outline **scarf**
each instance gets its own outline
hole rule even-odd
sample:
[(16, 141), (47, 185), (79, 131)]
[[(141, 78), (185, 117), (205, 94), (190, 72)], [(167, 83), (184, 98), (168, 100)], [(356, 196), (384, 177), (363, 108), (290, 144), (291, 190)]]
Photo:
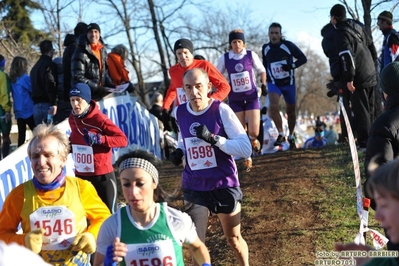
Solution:
[(82, 112), (83, 113), (78, 115), (76, 114), (75, 114), (73, 110), (71, 111), (73, 116), (74, 116), (79, 119), (81, 119), (85, 117), (87, 115), (89, 111), (91, 106), (89, 102), (89, 104), (88, 107)]
[(62, 170), (59, 176), (58, 176), (49, 184), (41, 184), (34, 175), (33, 180), (33, 184), (36, 189), (36, 190), (44, 192), (51, 191), (56, 189), (60, 187), (65, 183), (66, 177), (66, 176), (63, 170)]

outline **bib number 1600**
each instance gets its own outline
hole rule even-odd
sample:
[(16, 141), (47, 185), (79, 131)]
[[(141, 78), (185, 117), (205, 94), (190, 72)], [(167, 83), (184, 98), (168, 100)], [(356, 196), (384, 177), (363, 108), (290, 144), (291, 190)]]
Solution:
[(91, 164), (93, 161), (92, 154), (78, 153), (74, 153), (75, 163), (86, 164)]

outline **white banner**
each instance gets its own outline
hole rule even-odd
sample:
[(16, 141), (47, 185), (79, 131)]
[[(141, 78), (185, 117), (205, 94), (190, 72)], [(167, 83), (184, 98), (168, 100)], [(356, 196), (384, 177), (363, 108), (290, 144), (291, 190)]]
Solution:
[[(132, 150), (142, 149), (149, 151), (159, 158), (161, 158), (160, 135), (157, 118), (150, 114), (147, 109), (138, 102), (136, 97), (131, 97), (126, 93), (116, 93), (110, 95), (98, 102), (101, 111), (109, 117), (125, 134), (128, 140), (128, 146), (124, 148), (113, 148), (113, 164), (120, 155)], [(27, 153), (28, 142), (13, 152), (8, 156), (0, 161), (0, 210), (4, 201), (9, 192), (18, 185), (33, 178), (33, 175)], [(69, 154), (67, 164), (65, 168), (66, 174), (74, 176), (74, 165), (71, 154)], [(56, 125), (65, 131), (69, 137), (70, 134), (70, 128), (67, 120)]]

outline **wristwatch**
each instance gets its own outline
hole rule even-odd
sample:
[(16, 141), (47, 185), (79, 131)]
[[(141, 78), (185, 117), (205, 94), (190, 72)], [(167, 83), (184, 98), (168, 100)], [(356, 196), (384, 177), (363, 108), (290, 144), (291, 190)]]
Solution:
[(216, 143), (220, 140), (220, 136), (218, 135), (214, 135), (214, 137), (213, 138)]

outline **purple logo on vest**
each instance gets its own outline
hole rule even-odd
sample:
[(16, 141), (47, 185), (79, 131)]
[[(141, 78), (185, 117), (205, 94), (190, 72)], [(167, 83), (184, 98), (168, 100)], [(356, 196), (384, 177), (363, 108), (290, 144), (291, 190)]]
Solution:
[(239, 63), (238, 62), (235, 66), (235, 70), (238, 72), (242, 72), (244, 69), (244, 68), (243, 64)]
[(196, 137), (196, 134), (195, 127), (200, 126), (200, 123), (196, 122), (195, 122), (191, 124), (189, 128), (189, 130), (190, 134)]

